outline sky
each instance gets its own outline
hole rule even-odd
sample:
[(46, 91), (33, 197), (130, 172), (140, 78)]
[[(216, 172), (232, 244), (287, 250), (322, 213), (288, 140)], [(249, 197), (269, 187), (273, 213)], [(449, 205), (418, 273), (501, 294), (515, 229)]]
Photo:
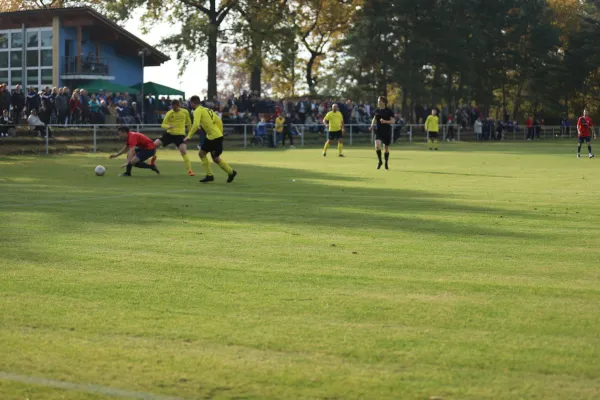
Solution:
[[(159, 67), (146, 67), (144, 73), (144, 82), (150, 81), (178, 89), (184, 91), (187, 98), (194, 94), (199, 94), (202, 90), (207, 88), (207, 60), (204, 56), (190, 63), (187, 68), (185, 73), (180, 77), (178, 76), (179, 68), (175, 53), (167, 53), (172, 60)], [(135, 13), (130, 20), (123, 24), (123, 27), (149, 44), (154, 46), (158, 44), (162, 38), (172, 33), (178, 32), (178, 27), (165, 23), (155, 24), (154, 28), (146, 35), (141, 32), (141, 18), (142, 12), (140, 11)]]

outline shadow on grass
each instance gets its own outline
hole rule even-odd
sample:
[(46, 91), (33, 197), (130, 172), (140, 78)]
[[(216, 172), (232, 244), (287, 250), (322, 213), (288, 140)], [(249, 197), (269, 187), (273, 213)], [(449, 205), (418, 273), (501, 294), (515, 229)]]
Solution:
[[(10, 197), (0, 196), (0, 214), (12, 219), (28, 213), (39, 213), (51, 223), (54, 234), (78, 232), (82, 222), (101, 231), (102, 227), (125, 226), (143, 229), (187, 222), (206, 221), (228, 224), (281, 225), (281, 229), (296, 227), (317, 229), (367, 230), (453, 236), (473, 236), (524, 239), (537, 238), (535, 233), (522, 233), (495, 226), (501, 217), (537, 218), (526, 212), (470, 205), (441, 193), (401, 189), (365, 188), (360, 185), (365, 179), (349, 176), (303, 170), (242, 164), (237, 166), (240, 174), (233, 184), (225, 184), (226, 175), (215, 167), (216, 182), (208, 185), (200, 185), (197, 178), (183, 177), (181, 161), (161, 161), (161, 167), (168, 172), (177, 171), (175, 176), (156, 176), (147, 171), (136, 169), (133, 178), (92, 178), (86, 169), (85, 177), (67, 164), (51, 165), (33, 186), (4, 184), (0, 188), (10, 190)], [(5, 225), (0, 231), (4, 235), (15, 234)], [(453, 220), (431, 217), (454, 215)], [(356, 186), (348, 186), (347, 182), (357, 182)], [(477, 225), (470, 217), (478, 218)]]

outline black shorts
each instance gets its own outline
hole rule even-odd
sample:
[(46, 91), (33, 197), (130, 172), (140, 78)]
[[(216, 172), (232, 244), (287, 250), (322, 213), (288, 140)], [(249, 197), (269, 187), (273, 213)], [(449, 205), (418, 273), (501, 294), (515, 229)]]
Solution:
[(437, 139), (438, 137), (438, 132), (429, 132), (429, 138), (432, 139)]
[(578, 137), (578, 142), (581, 143), (590, 143), (591, 141), (591, 136), (586, 136), (588, 137)]
[(144, 161), (151, 157), (155, 155), (156, 151), (155, 149), (151, 149), (151, 150), (146, 149), (136, 148), (136, 156), (140, 161)]
[(165, 133), (159, 140), (161, 141), (164, 147), (165, 147), (172, 143), (177, 147), (184, 143), (185, 137), (185, 135), (174, 135), (167, 133)]
[(330, 131), (329, 134), (329, 140), (338, 140), (342, 138), (342, 132), (341, 130), (339, 131)]
[(204, 141), (201, 146), (201, 150), (212, 155), (213, 158), (219, 157), (223, 151), (223, 137), (219, 137), (219, 138), (211, 140), (207, 138)]
[(390, 146), (392, 142), (392, 133), (390, 132), (377, 132), (376, 135), (376, 140), (380, 141), (386, 146)]

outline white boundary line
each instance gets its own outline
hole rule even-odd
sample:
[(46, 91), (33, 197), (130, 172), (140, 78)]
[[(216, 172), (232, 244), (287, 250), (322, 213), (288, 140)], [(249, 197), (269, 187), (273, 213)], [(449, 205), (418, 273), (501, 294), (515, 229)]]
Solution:
[(0, 371), (0, 380), (8, 381), (67, 390), (84, 392), (92, 394), (100, 394), (106, 396), (121, 398), (139, 399), (144, 400), (183, 400), (182, 398), (176, 397), (159, 395), (148, 393), (129, 391), (100, 385), (88, 384), (81, 384), (38, 377), (15, 374)]

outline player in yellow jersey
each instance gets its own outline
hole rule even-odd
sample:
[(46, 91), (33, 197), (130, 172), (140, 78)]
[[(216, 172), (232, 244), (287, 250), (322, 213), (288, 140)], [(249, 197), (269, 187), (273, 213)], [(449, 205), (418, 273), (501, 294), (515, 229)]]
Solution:
[(327, 156), (327, 151), (333, 140), (338, 140), (338, 145), (339, 157), (344, 157), (343, 152), (343, 142), (342, 138), (345, 132), (344, 125), (344, 121), (343, 114), (339, 110), (338, 104), (332, 104), (332, 111), (328, 112), (324, 118), (324, 123), (327, 127), (327, 123), (328, 125), (329, 137), (325, 144), (323, 152), (323, 156)]
[[(185, 142), (186, 136), (186, 127), (189, 132), (192, 126), (189, 111), (181, 107), (179, 100), (172, 100), (172, 109), (166, 115), (161, 126), (161, 128), (168, 130), (161, 138), (156, 139), (154, 143), (157, 149), (163, 146), (165, 147), (172, 143), (178, 148), (185, 163), (189, 176), (194, 176), (191, 165), (190, 159), (187, 153), (187, 146)], [(156, 154), (151, 160), (150, 165), (154, 165), (156, 158)]]
[(211, 110), (201, 106), (199, 96), (193, 96), (190, 100), (191, 106), (194, 110), (194, 121), (191, 129), (187, 136), (186, 141), (193, 137), (196, 132), (201, 129), (206, 133), (206, 138), (202, 144), (199, 155), (206, 172), (206, 177), (199, 181), (205, 183), (215, 181), (208, 158), (206, 154), (210, 153), (214, 163), (217, 163), (228, 175), (227, 183), (231, 183), (238, 173), (231, 168), (221, 156), (223, 149), (223, 127), (222, 122), (218, 115)]
[(438, 149), (439, 120), (436, 109), (432, 109), (431, 115), (428, 116), (425, 122), (425, 130), (428, 136), (428, 140), (429, 150), (433, 150), (437, 151)]

